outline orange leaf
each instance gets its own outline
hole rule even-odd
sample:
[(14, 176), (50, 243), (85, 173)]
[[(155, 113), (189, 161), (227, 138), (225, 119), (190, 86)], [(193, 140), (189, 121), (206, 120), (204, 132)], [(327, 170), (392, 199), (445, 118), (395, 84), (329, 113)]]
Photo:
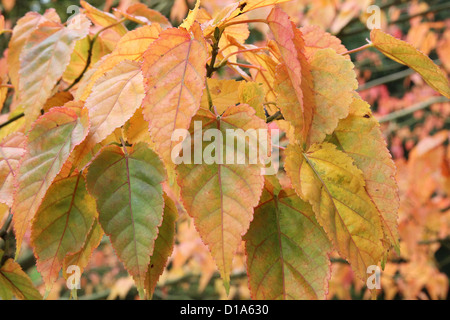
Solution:
[(207, 57), (206, 45), (197, 22), (189, 32), (184, 29), (171, 28), (162, 32), (159, 39), (152, 44), (145, 53), (142, 68), (145, 81), (146, 93), (143, 104), (143, 111), (144, 117), (149, 123), (149, 130), (158, 152), (166, 164), (171, 163), (170, 154), (174, 145), (171, 139), (172, 132), (177, 129), (188, 129), (192, 118), (200, 107), (200, 102), (205, 83), (206, 70), (205, 66)]

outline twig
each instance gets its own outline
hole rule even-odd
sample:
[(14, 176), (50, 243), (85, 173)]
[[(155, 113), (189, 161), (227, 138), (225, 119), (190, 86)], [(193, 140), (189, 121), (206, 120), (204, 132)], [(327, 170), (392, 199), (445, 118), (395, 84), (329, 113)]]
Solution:
[(219, 50), (219, 42), (222, 35), (222, 30), (221, 32), (219, 28), (216, 28), (214, 32), (214, 36), (212, 50), (211, 57), (211, 61), (207, 67), (207, 76), (209, 79), (212, 75), (217, 69), (214, 67)]
[(4, 238), (6, 235), (11, 224), (13, 215), (11, 213), (11, 208), (9, 211), (9, 214), (5, 222), (0, 230), (0, 238)]
[(269, 123), (275, 120), (279, 120), (284, 119), (283, 115), (282, 115), (281, 111), (277, 111), (277, 112), (270, 116), (266, 119), (266, 123)]
[(413, 113), (419, 110), (425, 109), (431, 105), (436, 103), (440, 103), (449, 102), (450, 100), (445, 97), (441, 96), (437, 96), (429, 99), (423, 102), (418, 103), (409, 108), (393, 112), (389, 114), (378, 119), (379, 122), (382, 123), (392, 121), (405, 116)]
[(368, 48), (373, 47), (373, 44), (372, 43), (368, 43), (368, 44), (361, 46), (361, 47), (350, 50), (343, 53), (340, 55), (347, 55), (358, 52), (362, 51)]
[(23, 117), (24, 115), (24, 113), (21, 113), (17, 115), (12, 118), (1, 124), (0, 125), (0, 129), (17, 120)]
[(123, 18), (115, 23), (105, 27), (98, 31), (94, 36), (89, 42), (89, 46), (88, 55), (85, 67), (81, 73), (68, 88), (67, 88), (63, 91), (68, 91), (74, 87), (82, 78), (89, 67), (91, 63), (93, 47), (96, 40), (101, 33), (106, 30), (122, 23), (127, 20), (127, 18)]
[[(431, 13), (439, 11), (442, 11), (450, 8), (450, 3), (444, 3), (444, 4), (429, 8), (428, 10), (411, 15), (405, 16), (398, 19), (394, 21), (389, 21), (387, 25), (391, 25), (404, 22), (417, 17)], [(355, 35), (365, 31), (371, 31), (364, 26), (363, 27), (344, 33), (344, 31), (341, 35), (342, 37)]]

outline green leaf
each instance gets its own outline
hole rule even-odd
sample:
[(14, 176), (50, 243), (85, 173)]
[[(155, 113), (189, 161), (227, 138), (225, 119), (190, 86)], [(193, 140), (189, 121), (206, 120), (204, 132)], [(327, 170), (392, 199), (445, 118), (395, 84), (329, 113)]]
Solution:
[(58, 278), (59, 272), (67, 255), (75, 253), (83, 248), (83, 246), (97, 214), (95, 206), (95, 201), (87, 192), (84, 178), (80, 173), (69, 177), (65, 177), (55, 181), (49, 189), (35, 217), (32, 228), (31, 237), (31, 242), (37, 261), (37, 269), (41, 274), (46, 285), (47, 290), (50, 290), (53, 284)]
[(28, 276), (21, 268), (19, 264), (12, 259), (8, 259), (0, 269), (0, 297), (4, 300), (11, 300), (13, 295), (22, 300), (42, 300), (42, 297), (37, 289), (33, 285), (32, 281)]
[(17, 253), (18, 255), (23, 238), (48, 189), (68, 158), (74, 147), (82, 142), (85, 138), (87, 134), (89, 126), (89, 121), (86, 109), (62, 107), (54, 107), (35, 122), (27, 137), (26, 153), (21, 160), (15, 181), (15, 188), (16, 192), (12, 208), (14, 226), (17, 242)]
[(158, 230), (158, 236), (155, 241), (154, 250), (150, 260), (145, 280), (145, 288), (149, 297), (151, 298), (157, 284), (157, 283), (165, 268), (168, 260), (173, 251), (175, 235), (175, 223), (178, 216), (178, 211), (174, 201), (165, 194), (164, 195), (164, 201), (165, 205), (164, 210), (164, 215), (162, 223)]
[(151, 256), (153, 252), (155, 240), (158, 234), (158, 227), (162, 223), (164, 202), (163, 198), (162, 183), (165, 179), (165, 171), (162, 163), (157, 154), (150, 149), (146, 143), (138, 143), (134, 147), (123, 150), (119, 147), (114, 145), (103, 148), (102, 150), (89, 167), (87, 177), (87, 185), (89, 192), (96, 200), (100, 223), (104, 231), (110, 238), (113, 246), (120, 260), (124, 263), (125, 267), (136, 280), (136, 284), (141, 294), (144, 287), (144, 281)]
[(328, 280), (330, 276), (330, 263), (328, 257), (331, 247), (325, 233), (316, 220), (310, 204), (300, 199), (292, 189), (278, 191), (267, 179), (259, 204), (255, 209), (254, 218), (245, 237), (247, 257), (247, 268), (252, 299), (324, 299), (328, 289)]

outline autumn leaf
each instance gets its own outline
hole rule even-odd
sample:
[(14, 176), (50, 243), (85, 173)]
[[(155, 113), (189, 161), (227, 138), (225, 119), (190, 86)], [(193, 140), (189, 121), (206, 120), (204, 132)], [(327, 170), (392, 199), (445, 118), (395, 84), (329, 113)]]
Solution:
[(331, 246), (321, 226), (317, 223), (310, 204), (299, 198), (293, 189), (281, 190), (277, 182), (273, 184), (267, 179), (259, 204), (255, 209), (254, 218), (244, 239), (246, 241), (247, 267), (250, 288), (253, 299), (266, 299), (270, 300), (279, 299), (324, 299), (328, 289), (327, 283), (330, 276), (330, 263), (328, 257)]
[(81, 0), (80, 2), (81, 6), (85, 9), (85, 14), (96, 24), (103, 27), (107, 27), (112, 26), (112, 29), (117, 32), (121, 37), (128, 32), (124, 25), (120, 23), (115, 16), (111, 14), (98, 9), (91, 5), (85, 1)]
[(33, 247), (37, 262), (37, 269), (40, 273), (46, 286), (47, 290), (50, 290), (53, 284), (57, 279), (65, 258), (67, 255), (76, 253), (83, 248), (87, 236), (97, 214), (95, 206), (95, 200), (87, 193), (85, 180), (81, 173), (66, 177), (62, 177), (54, 182), (47, 192), (35, 216), (32, 227), (31, 238), (31, 243)]
[[(229, 106), (235, 105), (239, 103), (239, 89), (241, 82), (232, 80), (207, 79), (208, 87), (211, 99), (219, 114), (223, 113)], [(204, 92), (205, 91), (201, 99), (201, 107), (205, 109), (209, 109), (208, 95), (205, 88)]]
[(88, 264), (91, 256), (93, 252), (99, 245), (103, 237), (104, 233), (97, 219), (95, 219), (87, 236), (84, 244), (82, 248), (77, 252), (72, 254), (68, 254), (65, 258), (63, 264), (63, 275), (66, 280), (70, 276), (66, 273), (69, 266), (74, 265), (80, 268), (80, 273), (82, 273), (85, 268)]
[[(77, 41), (74, 49), (72, 53), (70, 62), (63, 74), (63, 80), (68, 83), (71, 84), (78, 78), (80, 77), (85, 69), (88, 61), (91, 67), (98, 62), (101, 58), (111, 52), (110, 48), (106, 45), (101, 36), (97, 36), (94, 42), (94, 36), (90, 35), (78, 41)], [(92, 41), (92, 49), (90, 47)], [(88, 59), (90, 54), (90, 60)]]
[(374, 47), (390, 59), (409, 67), (420, 74), (426, 83), (445, 97), (450, 98), (450, 88), (449, 83), (445, 74), (430, 58), (415, 48), (410, 44), (404, 41), (395, 38), (378, 29), (373, 29), (371, 32), (370, 38)]
[(24, 147), (25, 141), (25, 137), (22, 133), (18, 132), (10, 135), (1, 141), (0, 146), (0, 180), (2, 183), (0, 187), (0, 202), (5, 204), (11, 207), (13, 202), (13, 179), (16, 174), (20, 159), (25, 151)]
[(37, 29), (39, 25), (47, 21), (52, 21), (56, 23), (60, 23), (60, 19), (55, 10), (50, 8), (43, 16), (35, 12), (29, 12), (23, 17), (18, 20), (13, 30), (13, 34), (8, 46), (9, 50), (7, 59), (11, 83), (15, 88), (19, 88), (19, 82), (20, 58), (22, 50), (30, 39), (33, 32)]
[[(143, 55), (151, 43), (155, 41), (158, 38), (162, 28), (157, 24), (138, 28), (129, 32), (119, 40), (116, 47), (112, 53), (102, 58), (93, 68), (93, 72), (89, 76), (85, 85), (77, 90), (76, 98), (85, 102), (89, 96), (93, 87), (99, 78), (104, 76), (105, 73), (124, 60), (138, 61), (142, 60)], [(86, 72), (86, 78), (88, 75)]]
[(87, 110), (83, 109), (78, 112), (73, 108), (55, 107), (41, 117), (36, 121), (28, 134), (25, 148), (26, 152), (20, 162), (14, 184), (16, 192), (12, 209), (14, 225), (17, 242), (17, 255), (20, 249), (23, 238), (49, 187), (63, 166), (64, 162), (68, 159), (69, 155), (76, 145), (80, 144), (85, 138), (88, 132), (89, 124)]
[(76, 42), (86, 36), (91, 22), (83, 15), (81, 14), (71, 19), (67, 27), (63, 27), (61, 24), (53, 22), (46, 22), (40, 25), (39, 28), (32, 32), (29, 40), (25, 46), (21, 55), (20, 74), (18, 93), (16, 94), (21, 98), (19, 107), (25, 112), (26, 117), (30, 123), (38, 117), (41, 109), (48, 98), (52, 95), (52, 91), (57, 82), (62, 76), (66, 67), (70, 61), (70, 56), (75, 46)]
[(142, 68), (145, 81), (146, 94), (143, 104), (143, 111), (144, 117), (149, 123), (149, 130), (158, 152), (166, 164), (171, 163), (170, 155), (173, 145), (171, 138), (172, 132), (177, 129), (188, 129), (192, 118), (200, 107), (200, 102), (205, 82), (206, 70), (205, 66), (207, 57), (206, 46), (199, 26), (196, 22), (190, 32), (183, 29), (170, 28), (162, 32), (159, 39), (150, 45), (144, 56)]
[[(340, 39), (323, 30), (320, 26), (310, 25), (309, 26), (305, 26), (300, 29), (302, 33), (305, 44), (305, 57), (309, 60), (313, 57), (315, 52), (320, 49), (325, 49), (329, 48), (334, 49), (337, 53), (341, 54), (347, 52), (347, 50), (343, 44), (342, 44)], [(350, 56), (346, 55), (345, 57), (350, 60)]]
[[(255, 116), (253, 109), (245, 104), (238, 106), (230, 106), (220, 118), (208, 110), (201, 109), (192, 121), (202, 121), (203, 132), (209, 129), (219, 129), (223, 137), (223, 147), (219, 143), (218, 137), (215, 137), (215, 141), (201, 150), (204, 156), (214, 153), (214, 159), (208, 159), (200, 164), (194, 164), (194, 151), (188, 159), (191, 164), (183, 163), (177, 166), (178, 182), (181, 188), (182, 201), (189, 215), (193, 217), (195, 225), (204, 243), (209, 247), (218, 267), (227, 290), (229, 289), (229, 285), (233, 255), (241, 242), (242, 236), (247, 230), (253, 215), (253, 208), (257, 205), (263, 186), (263, 178), (258, 164), (249, 164), (249, 152), (244, 155), (239, 153), (238, 157), (245, 157), (245, 164), (226, 164), (225, 156), (230, 157), (223, 151), (234, 147), (234, 140), (226, 142), (226, 129), (241, 129), (245, 131), (249, 129), (261, 129), (266, 128), (264, 121)], [(192, 136), (201, 133), (195, 131), (195, 126), (191, 125), (190, 131)], [(238, 139), (239, 143), (245, 143), (240, 139), (245, 139), (243, 132)], [(229, 148), (225, 148), (227, 144), (231, 144)], [(212, 151), (210, 145), (214, 146)]]
[(148, 296), (151, 298), (156, 287), (157, 283), (165, 268), (168, 260), (172, 253), (174, 244), (175, 234), (175, 225), (178, 215), (178, 211), (174, 202), (164, 193), (164, 214), (162, 223), (158, 230), (158, 236), (155, 241), (154, 248), (149, 264), (145, 280), (145, 288)]
[(280, 109), (285, 119), (293, 125), (297, 133), (298, 139), (306, 144), (309, 131), (313, 120), (314, 104), (314, 98), (312, 94), (312, 77), (310, 69), (303, 52), (304, 50), (304, 43), (301, 32), (290, 20), (287, 14), (277, 7), (271, 11), (267, 18), (269, 26), (273, 34), (282, 58), (283, 63), (277, 66), (275, 84), (275, 91), (278, 92), (277, 105)]
[(350, 112), (347, 118), (340, 121), (330, 141), (336, 144), (339, 150), (343, 151), (353, 159), (356, 166), (362, 171), (366, 186), (366, 190), (371, 199), (375, 204), (382, 218), (382, 225), (389, 244), (394, 246), (398, 253), (399, 249), (398, 218), (397, 214), (399, 207), (399, 195), (398, 187), (395, 180), (395, 166), (388, 150), (378, 122), (373, 116), (371, 112), (370, 107), (367, 103), (356, 96), (353, 102), (350, 106)]
[(353, 63), (331, 49), (320, 49), (315, 52), (311, 60), (311, 73), (313, 78), (315, 106), (313, 120), (310, 132), (310, 144), (322, 142), (325, 138), (326, 134), (331, 134), (338, 125), (338, 120), (346, 117), (349, 111), (349, 107), (353, 100), (354, 91), (358, 86), (355, 73), (353, 69)]
[(261, 84), (253, 82), (248, 82), (242, 81), (238, 89), (239, 99), (240, 103), (250, 105), (254, 110), (255, 108), (256, 115), (262, 119), (266, 118), (264, 106), (264, 90)]
[(42, 297), (37, 289), (33, 285), (32, 281), (28, 276), (21, 268), (19, 264), (12, 259), (8, 259), (3, 265), (0, 269), (0, 297), (4, 300), (11, 300), (13, 295), (22, 300), (42, 300)]
[(170, 21), (162, 14), (158, 11), (149, 8), (145, 5), (141, 3), (135, 3), (127, 8), (126, 12), (124, 15), (128, 17), (133, 17), (148, 24), (158, 23), (163, 29), (172, 27)]
[(142, 297), (146, 273), (158, 233), (158, 227), (162, 223), (164, 202), (163, 198), (162, 183), (165, 179), (165, 171), (162, 163), (158, 156), (146, 144), (141, 142), (132, 147), (124, 150), (116, 145), (105, 147), (89, 166), (87, 177), (87, 185), (89, 193), (96, 199), (99, 221), (104, 231), (110, 238), (117, 255), (131, 275), (135, 278), (136, 284)]
[(337, 150), (333, 144), (325, 143), (312, 145), (309, 151), (305, 152), (296, 144), (289, 144), (286, 150), (286, 157), (285, 168), (295, 190), (300, 197), (306, 200), (311, 204), (317, 220), (324, 229), (331, 241), (342, 257), (348, 260), (356, 274), (362, 279), (367, 279), (367, 266), (376, 265), (380, 262), (383, 252), (382, 240), (383, 234), (379, 213), (366, 191), (363, 173), (353, 163), (353, 159), (342, 151)]
[(101, 142), (117, 128), (122, 126), (135, 112), (140, 106), (144, 97), (144, 92), (143, 79), (139, 64), (135, 62), (124, 60), (113, 68), (97, 81), (90, 96), (86, 101), (86, 107), (89, 111), (89, 116), (91, 124), (91, 133), (88, 139), (92, 139), (95, 143)]

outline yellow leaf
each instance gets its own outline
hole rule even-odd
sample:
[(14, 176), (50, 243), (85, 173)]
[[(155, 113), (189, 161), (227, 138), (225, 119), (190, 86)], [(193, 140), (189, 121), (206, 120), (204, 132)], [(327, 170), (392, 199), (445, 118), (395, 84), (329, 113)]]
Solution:
[(118, 33), (121, 36), (125, 35), (128, 31), (125, 26), (119, 22), (115, 16), (107, 12), (102, 11), (94, 7), (85, 1), (81, 0), (80, 3), (85, 10), (86, 15), (96, 24), (103, 27), (107, 27), (113, 25), (112, 29)]
[(366, 186), (367, 193), (375, 204), (381, 216), (383, 229), (389, 245), (393, 245), (399, 251), (398, 217), (397, 213), (400, 205), (399, 200), (398, 188), (395, 179), (395, 173), (396, 169), (379, 126), (378, 122), (373, 116), (371, 112), (370, 107), (367, 103), (356, 96), (353, 102), (350, 106), (350, 111), (348, 117), (340, 121), (339, 124), (330, 140), (337, 145), (338, 149), (342, 150), (354, 160), (356, 166), (362, 171)]
[(389, 58), (397, 62), (409, 67), (420, 74), (427, 84), (444, 96), (450, 99), (450, 87), (445, 73), (427, 56), (415, 48), (410, 44), (404, 41), (395, 38), (390, 35), (385, 33), (378, 29), (373, 29), (371, 32), (371, 40), (374, 46), (381, 52)]
[(286, 150), (286, 157), (285, 168), (294, 188), (299, 196), (311, 204), (318, 221), (325, 231), (335, 247), (343, 258), (347, 259), (357, 275), (364, 280), (368, 278), (367, 269), (370, 265), (378, 265), (382, 258), (384, 251), (382, 243), (383, 233), (379, 213), (366, 191), (363, 173), (353, 163), (353, 159), (341, 151), (337, 150), (335, 145), (325, 142), (321, 144), (315, 144), (305, 153), (298, 144), (289, 144)]
[(97, 80), (119, 63), (125, 60), (140, 61), (144, 53), (152, 42), (153, 42), (158, 38), (162, 28), (157, 24), (153, 24), (153, 25), (141, 27), (129, 32), (119, 40), (116, 47), (112, 53), (104, 57), (93, 67), (94, 71), (90, 74), (86, 84), (80, 87), (77, 92), (76, 97), (85, 102), (91, 92), (92, 88)]
[[(213, 104), (216, 107), (219, 114), (223, 113), (229, 106), (235, 105), (239, 103), (239, 97), (238, 92), (241, 82), (232, 80), (207, 79), (208, 85), (209, 90)], [(209, 109), (208, 96), (205, 88), (201, 101), (201, 107), (205, 109)]]
[(132, 61), (124, 60), (109, 71), (101, 78), (97, 80), (90, 96), (86, 101), (85, 105), (89, 112), (89, 116), (91, 124), (90, 133), (87, 139), (92, 139), (94, 143), (98, 143), (104, 140), (108, 136), (117, 128), (122, 126), (135, 112), (140, 106), (144, 97), (144, 90), (143, 79), (139, 64)]

